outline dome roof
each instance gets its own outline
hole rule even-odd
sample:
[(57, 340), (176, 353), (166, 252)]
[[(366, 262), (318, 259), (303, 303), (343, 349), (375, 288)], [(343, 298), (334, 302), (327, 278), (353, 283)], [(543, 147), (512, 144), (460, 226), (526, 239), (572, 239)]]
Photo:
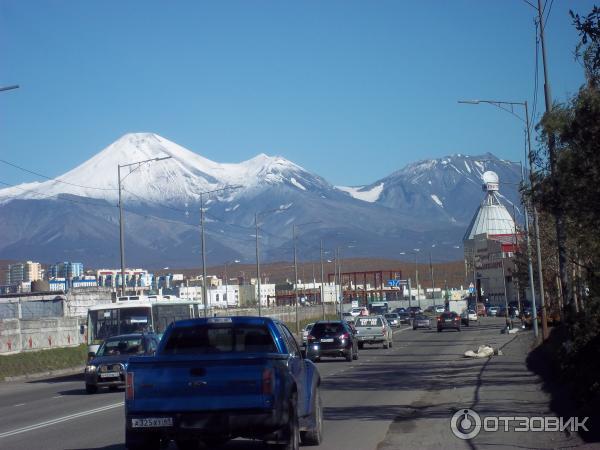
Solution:
[(491, 237), (498, 235), (515, 235), (515, 222), (504, 206), (500, 203), (496, 189), (498, 185), (497, 175), (492, 172), (486, 172), (487, 177), (484, 176), (484, 181), (488, 187), (485, 197), (472, 220), (464, 236), (463, 240), (468, 240), (472, 239), (479, 234), (486, 234)]

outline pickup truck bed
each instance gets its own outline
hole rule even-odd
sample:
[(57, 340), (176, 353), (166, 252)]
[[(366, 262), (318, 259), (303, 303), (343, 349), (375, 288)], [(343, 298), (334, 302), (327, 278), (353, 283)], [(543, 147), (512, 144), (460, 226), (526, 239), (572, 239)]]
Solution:
[(315, 365), (303, 358), (294, 337), (283, 324), (270, 318), (234, 317), (187, 320), (175, 323), (166, 331), (155, 357), (131, 358), (126, 375), (126, 448), (158, 448), (162, 442), (173, 439), (183, 448), (192, 448), (202, 441), (210, 446), (238, 437), (261, 439), (283, 448), (297, 448), (301, 439), (307, 443), (318, 443), (321, 439), (322, 412), (318, 390), (320, 377)]

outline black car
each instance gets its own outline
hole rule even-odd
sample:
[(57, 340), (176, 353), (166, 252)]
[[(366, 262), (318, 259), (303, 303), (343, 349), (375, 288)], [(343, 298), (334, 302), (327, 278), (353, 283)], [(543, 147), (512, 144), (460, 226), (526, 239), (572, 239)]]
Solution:
[(460, 331), (461, 323), (461, 319), (459, 315), (454, 312), (443, 312), (437, 319), (437, 331), (440, 332), (444, 329), (451, 328)]
[(152, 333), (134, 333), (107, 338), (102, 344), (95, 355), (87, 364), (85, 371), (85, 384), (86, 392), (92, 394), (97, 392), (99, 387), (107, 387), (110, 389), (114, 389), (125, 386), (125, 374), (130, 356), (148, 356), (153, 355), (157, 348), (160, 340), (156, 334)]
[(398, 317), (401, 324), (410, 324), (411, 322), (411, 318), (409, 313), (407, 312), (401, 312), (403, 313), (398, 313)]
[(345, 357), (346, 361), (350, 361), (358, 359), (358, 343), (353, 330), (346, 321), (316, 321), (307, 338), (306, 357), (313, 361), (319, 361), (322, 356), (339, 357)]

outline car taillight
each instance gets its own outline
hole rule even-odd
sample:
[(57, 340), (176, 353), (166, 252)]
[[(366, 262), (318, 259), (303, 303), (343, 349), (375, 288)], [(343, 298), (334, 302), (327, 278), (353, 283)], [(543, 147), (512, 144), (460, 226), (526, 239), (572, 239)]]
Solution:
[(309, 341), (311, 341), (315, 340), (315, 337), (313, 335), (309, 334), (307, 337), (308, 342)]
[(339, 338), (343, 340), (345, 339), (349, 339), (349, 334), (347, 333), (345, 333), (341, 335), (340, 336)]
[(126, 400), (133, 400), (134, 398), (134, 373), (132, 372), (128, 372), (126, 373), (126, 377), (125, 396)]
[(441, 316), (440, 318), (439, 316), (437, 319), (438, 322), (441, 322), (442, 320)]
[(263, 370), (262, 377), (262, 395), (272, 395), (274, 387), (274, 374), (272, 368), (267, 368)]

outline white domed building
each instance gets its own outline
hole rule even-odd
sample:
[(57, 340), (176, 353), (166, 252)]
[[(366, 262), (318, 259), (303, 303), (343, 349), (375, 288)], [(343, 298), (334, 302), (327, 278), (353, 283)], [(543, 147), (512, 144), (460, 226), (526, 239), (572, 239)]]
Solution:
[(504, 306), (506, 302), (517, 301), (518, 290), (513, 283), (514, 262), (513, 258), (517, 243), (518, 235), (515, 221), (504, 205), (500, 202), (499, 189), (499, 178), (495, 172), (488, 171), (483, 174), (483, 189), (485, 196), (477, 210), (463, 238), (466, 275), (467, 280), (475, 289), (475, 295), (478, 301), (487, 300), (487, 304), (492, 305)]

